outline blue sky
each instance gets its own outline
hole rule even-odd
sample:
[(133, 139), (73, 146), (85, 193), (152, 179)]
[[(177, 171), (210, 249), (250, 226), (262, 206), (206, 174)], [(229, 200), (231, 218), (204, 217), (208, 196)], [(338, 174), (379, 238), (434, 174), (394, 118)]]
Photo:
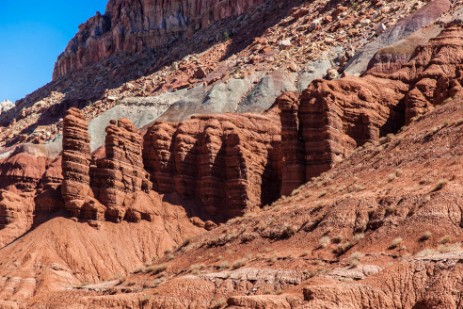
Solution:
[(58, 55), (63, 51), (70, 39), (74, 36), (78, 29), (78, 25), (82, 23), (98, 11), (104, 13), (107, 0), (47, 0), (43, 1), (35, 0), (0, 0), (0, 100), (9, 99), (14, 101), (21, 98), (47, 83), (51, 80), (54, 63)]

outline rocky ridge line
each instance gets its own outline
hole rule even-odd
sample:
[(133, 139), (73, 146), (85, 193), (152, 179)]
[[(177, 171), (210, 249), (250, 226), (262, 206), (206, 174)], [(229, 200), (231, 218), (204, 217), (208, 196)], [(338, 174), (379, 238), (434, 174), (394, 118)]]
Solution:
[(58, 58), (53, 75), (54, 80), (87, 65), (92, 64), (107, 58), (114, 54), (123, 52), (133, 54), (149, 49), (164, 47), (184, 37), (190, 37), (194, 32), (207, 27), (214, 23), (227, 18), (238, 16), (264, 3), (264, 0), (218, 1), (220, 0), (192, 1), (179, 0), (166, 2), (158, 0), (132, 1), (110, 0), (108, 4), (104, 15), (98, 14), (79, 27), (79, 32), (71, 41), (64, 52)]

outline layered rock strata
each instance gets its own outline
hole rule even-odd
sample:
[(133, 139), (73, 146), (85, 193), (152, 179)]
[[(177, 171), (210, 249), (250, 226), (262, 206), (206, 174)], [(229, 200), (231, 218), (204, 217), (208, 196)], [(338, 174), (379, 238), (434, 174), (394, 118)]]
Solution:
[(254, 209), (277, 198), (280, 184), (278, 173), (280, 137), (278, 122), (269, 116), (224, 114), (196, 116), (190, 120), (177, 124), (159, 122), (150, 127), (145, 137), (144, 152), (145, 166), (150, 173), (156, 189), (163, 193), (177, 192), (184, 197), (197, 197), (210, 215), (227, 218), (233, 217)]
[(61, 190), (63, 198), (65, 202), (65, 208), (73, 215), (79, 216), (87, 196), (93, 195), (90, 186), (90, 164), (91, 160), (90, 145), (90, 138), (88, 132), (88, 125), (81, 111), (75, 108), (71, 108), (67, 112), (63, 122), (63, 144), (62, 165), (63, 181)]
[(407, 94), (405, 99), (406, 115), (407, 124), (414, 117), (419, 116), (433, 109), (434, 106), (442, 103), (449, 98), (454, 98), (462, 93), (462, 70), (461, 65), (463, 57), (463, 31), (461, 22), (458, 21), (448, 26), (439, 36), (432, 40), (427, 44), (419, 47), (410, 61), (399, 70), (390, 76), (391, 79), (398, 79), (410, 83), (411, 89)]
[(194, 32), (207, 27), (214, 23), (232, 16), (238, 16), (265, 2), (265, 0), (251, 0), (227, 1), (211, 0), (201, 1), (197, 0), (191, 1), (180, 0), (174, 1), (149, 0), (135, 1), (111, 0), (108, 4), (104, 15), (97, 14), (79, 27), (79, 32), (70, 42), (65, 50), (58, 59), (54, 69), (53, 80), (61, 77), (77, 69), (107, 58), (114, 54), (122, 52), (132, 54), (146, 50), (166, 46), (179, 39), (191, 37)]
[[(136, 196), (136, 192), (150, 193), (151, 186), (147, 178), (151, 177), (155, 190), (160, 193), (177, 193), (187, 199), (198, 199), (207, 213), (219, 220), (230, 218), (251, 211), (276, 199), (280, 195), (288, 195), (297, 187), (331, 168), (338, 162), (349, 156), (354, 149), (368, 142), (378, 141), (381, 136), (396, 132), (414, 117), (432, 109), (434, 104), (440, 104), (447, 98), (456, 96), (461, 88), (460, 82), (459, 53), (463, 46), (461, 26), (454, 23), (428, 44), (418, 48), (409, 63), (392, 74), (371, 73), (363, 77), (346, 77), (339, 80), (315, 80), (299, 97), (291, 92), (282, 95), (271, 110), (262, 116), (252, 114), (236, 115), (231, 114), (194, 116), (189, 120), (180, 123), (158, 122), (149, 128), (143, 140), (127, 121), (114, 122), (107, 128), (106, 149), (107, 158), (97, 160), (92, 184), (98, 200), (108, 207), (107, 216), (119, 220), (125, 217), (128, 209), (126, 195)], [(149, 175), (143, 171), (143, 161)], [(89, 170), (83, 169), (84, 177)], [(87, 178), (83, 177), (84, 185)]]
[(93, 171), (93, 177), (92, 186), (97, 197), (107, 208), (107, 216), (120, 220), (125, 217), (128, 207), (127, 200), (133, 200), (132, 193), (142, 192), (149, 193), (152, 187), (148, 176), (143, 167), (142, 154), (142, 138), (137, 129), (128, 119), (121, 119), (118, 121), (112, 121), (106, 130), (106, 139), (105, 144), (106, 158), (97, 160), (96, 167)]
[(33, 226), (35, 219), (34, 214), (39, 215), (43, 210), (48, 214), (52, 213), (61, 207), (60, 200), (60, 196), (57, 188), (60, 184), (60, 170), (55, 174), (47, 173), (51, 164), (51, 160), (40, 151), (39, 147), (36, 149), (29, 149), (26, 147), (18, 147), (10, 156), (2, 161), (0, 167), (0, 248), (23, 234)]
[[(294, 99), (284, 98), (279, 99), (282, 112), (282, 120), (283, 150), (286, 169), (293, 176), (282, 176), (296, 181), (293, 186), (285, 179), (282, 190), (286, 194), (304, 180), (309, 180), (327, 170), (347, 156), (356, 148), (370, 141), (377, 141), (382, 136), (395, 132), (414, 118), (432, 110), (434, 106), (443, 103), (447, 99), (461, 95), (462, 85), (461, 55), (463, 55), (463, 32), (460, 22), (455, 22), (448, 25), (437, 38), (431, 40), (428, 44), (418, 47), (410, 61), (400, 69), (390, 74), (376, 73), (372, 72), (363, 77), (346, 77), (335, 81), (321, 80), (314, 80), (301, 95), (299, 105), (294, 103)], [(299, 151), (303, 143), (304, 162), (296, 155)], [(295, 166), (305, 166), (305, 178)]]
[[(15, 207), (1, 206), (0, 224), (5, 227), (20, 221), (30, 223), (34, 212), (52, 212), (61, 208), (61, 203), (74, 216), (87, 219), (101, 219), (137, 221), (143, 219), (150, 220), (153, 214), (151, 205), (161, 202), (157, 193), (177, 193), (184, 198), (199, 201), (206, 213), (218, 220), (227, 219), (270, 203), (280, 195), (288, 195), (297, 187), (331, 168), (358, 147), (395, 131), (415, 117), (421, 115), (449, 99), (460, 95), (462, 87), (461, 56), (463, 52), (463, 32), (460, 22), (453, 22), (436, 38), (418, 48), (409, 62), (400, 69), (390, 74), (370, 72), (363, 77), (347, 77), (337, 80), (316, 80), (299, 96), (293, 93), (287, 93), (279, 97), (273, 108), (263, 115), (245, 114), (241, 115), (223, 114), (196, 116), (180, 123), (158, 122), (151, 126), (143, 138), (128, 120), (113, 121), (107, 129), (104, 158), (93, 160), (90, 153), (87, 123), (79, 109), (70, 108), (63, 122), (63, 150), (62, 161), (49, 162), (45, 155), (36, 155), (29, 151), (19, 149), (2, 162), (0, 188), (17, 194), (21, 198), (28, 199), (24, 220), (14, 221), (20, 212)], [(61, 182), (62, 201), (57, 191)], [(4, 201), (16, 200), (5, 196)], [(33, 161), (35, 168), (28, 168)]]
[(349, 155), (352, 150), (370, 141), (378, 141), (379, 137), (397, 131), (403, 124), (403, 108), (400, 104), (400, 100), (404, 95), (407, 89), (406, 85), (399, 81), (389, 81), (371, 77), (365, 79), (345, 78), (338, 81), (329, 81), (319, 80), (315, 81), (303, 92), (299, 109), (299, 117), (301, 124), (300, 130), (304, 140), (306, 160), (306, 180), (314, 177), (329, 169), (337, 162)]
[(64, 120), (62, 168), (63, 172), (62, 193), (66, 209), (73, 215), (85, 219), (96, 219), (101, 220), (105, 218), (116, 221), (120, 221), (124, 219), (131, 221), (138, 221), (142, 219), (151, 220), (150, 206), (161, 202), (159, 197), (154, 194), (150, 194), (151, 184), (143, 167), (141, 152), (142, 138), (132, 123), (126, 119), (111, 122), (106, 131), (107, 132), (105, 145), (106, 157), (96, 160), (96, 166), (91, 158), (88, 133), (88, 125), (80, 111), (74, 108), (69, 110)]

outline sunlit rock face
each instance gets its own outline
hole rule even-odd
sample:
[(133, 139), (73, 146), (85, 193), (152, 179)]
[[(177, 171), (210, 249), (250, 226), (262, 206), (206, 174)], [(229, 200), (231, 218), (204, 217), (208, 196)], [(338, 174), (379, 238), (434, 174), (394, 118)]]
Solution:
[(180, 0), (172, 1), (150, 0), (135, 1), (131, 0), (113, 0), (108, 3), (105, 15), (98, 13), (79, 27), (79, 31), (58, 59), (53, 74), (54, 80), (84, 66), (97, 62), (119, 52), (124, 52), (132, 54), (145, 50), (165, 46), (176, 40), (189, 37), (195, 32), (208, 27), (213, 23), (229, 17), (237, 16), (265, 2), (265, 0), (245, 0), (231, 1), (209, 0)]

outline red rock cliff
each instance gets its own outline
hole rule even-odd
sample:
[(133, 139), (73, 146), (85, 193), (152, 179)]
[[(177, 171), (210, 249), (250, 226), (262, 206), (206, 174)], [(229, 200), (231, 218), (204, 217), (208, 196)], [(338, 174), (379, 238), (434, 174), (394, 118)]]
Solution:
[(145, 137), (143, 154), (146, 168), (151, 174), (155, 189), (162, 193), (176, 192), (187, 198), (197, 197), (201, 201), (206, 212), (219, 218), (229, 218), (239, 215), (273, 201), (278, 197), (280, 182), (278, 174), (279, 170), (280, 131), (277, 118), (269, 115), (264, 116), (248, 114), (244, 115), (225, 114), (196, 116), (190, 120), (177, 124), (159, 122), (150, 127)]
[(61, 193), (65, 203), (65, 208), (74, 216), (86, 219), (94, 219), (101, 220), (105, 218), (113, 221), (130, 220), (128, 221), (151, 220), (152, 210), (160, 203), (160, 199), (154, 192), (150, 192), (151, 186), (148, 175), (144, 170), (141, 154), (142, 138), (133, 124), (127, 118), (112, 122), (107, 128), (107, 132), (105, 144), (106, 157), (96, 160), (96, 166), (91, 157), (89, 144), (88, 125), (79, 109), (71, 108), (64, 119), (63, 138), (63, 150), (62, 163), (63, 177)]
[(65, 202), (65, 208), (74, 215), (79, 215), (85, 200), (88, 195), (93, 195), (90, 188), (90, 162), (91, 158), (90, 149), (90, 139), (87, 128), (87, 124), (81, 111), (75, 108), (70, 108), (63, 121), (63, 148), (62, 171), (64, 179), (62, 186), (62, 195)]
[(70, 42), (65, 50), (59, 57), (56, 63), (52, 79), (56, 79), (84, 66), (97, 62), (119, 52), (126, 52), (130, 54), (167, 45), (180, 38), (189, 36), (196, 31), (228, 17), (237, 16), (265, 2), (265, 0), (240, 0), (232, 1), (210, 0), (176, 0), (172, 1), (150, 0), (112, 0), (108, 3), (105, 15), (97, 14), (79, 27), (79, 31)]
[(148, 176), (143, 167), (142, 155), (142, 138), (137, 129), (128, 119), (121, 119), (118, 121), (112, 121), (106, 130), (107, 134), (105, 144), (106, 158), (97, 160), (97, 165), (93, 172), (94, 176), (92, 186), (97, 197), (103, 204), (107, 206), (107, 216), (121, 221), (129, 211), (128, 215), (131, 219), (136, 221), (142, 218), (133, 213), (134, 212), (132, 203), (134, 198), (131, 193), (141, 194), (142, 192), (149, 193), (152, 187)]
[[(113, 121), (107, 129), (105, 158), (92, 161), (89, 151), (87, 125), (80, 111), (71, 108), (64, 120), (63, 159), (63, 177), (62, 194), (67, 210), (83, 218), (104, 218), (116, 221), (124, 220), (135, 221), (143, 219), (150, 220), (153, 203), (158, 203), (160, 199), (157, 193), (178, 193), (182, 198), (197, 201), (207, 214), (218, 220), (230, 218), (258, 208), (275, 200), (280, 195), (287, 195), (302, 184), (326, 171), (351, 154), (354, 149), (371, 141), (378, 141), (380, 137), (395, 132), (415, 116), (423, 114), (447, 99), (461, 94), (462, 73), (459, 65), (463, 47), (463, 31), (459, 22), (448, 25), (440, 36), (417, 49), (410, 61), (399, 70), (390, 74), (371, 73), (363, 77), (347, 77), (337, 80), (314, 80), (301, 95), (287, 93), (279, 97), (273, 108), (263, 115), (249, 114), (220, 114), (196, 116), (180, 123), (158, 122), (149, 127), (144, 138), (128, 120)], [(24, 177), (22, 169), (14, 169), (8, 165), (24, 159), (17, 154), (1, 165), (8, 171), (0, 188), (11, 186), (21, 187), (21, 191), (35, 190), (42, 178), (45, 166), (34, 177)], [(0, 216), (6, 225), (10, 223), (15, 210), (5, 207)], [(59, 179), (59, 173), (50, 173), (57, 175), (45, 179)], [(41, 202), (42, 206), (46, 208), (47, 203)]]

